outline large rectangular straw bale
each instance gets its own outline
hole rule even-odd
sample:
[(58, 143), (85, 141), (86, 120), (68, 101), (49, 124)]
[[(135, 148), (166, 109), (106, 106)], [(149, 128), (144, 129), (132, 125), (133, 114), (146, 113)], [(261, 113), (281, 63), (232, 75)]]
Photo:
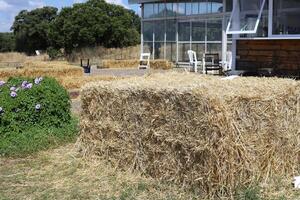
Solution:
[[(138, 68), (139, 64), (139, 60), (137, 60), (131, 59), (133, 60), (103, 60), (102, 62), (102, 66), (100, 67), (107, 68)], [(150, 68), (153, 69), (161, 69), (165, 70), (172, 69), (172, 63), (167, 60), (150, 60)]]
[(10, 77), (22, 76), (26, 77), (30, 77), (47, 76), (58, 78), (60, 77), (75, 76), (83, 76), (83, 72), (82, 68), (78, 67), (65, 67), (61, 66), (63, 67), (51, 68), (27, 68), (19, 69), (5, 68), (0, 70), (0, 78), (2, 79), (6, 79)]
[(213, 196), (223, 194), (231, 195), (237, 187), (250, 184), (259, 181), (267, 181), (274, 176), (294, 176), (300, 169), (300, 83), (293, 80), (272, 78), (238, 78), (234, 80), (223, 80), (219, 77), (212, 77), (179, 73), (156, 74), (146, 78), (135, 78), (110, 82), (100, 82), (87, 85), (82, 91), (81, 135), (78, 144), (81, 150), (85, 155), (96, 154), (106, 158), (120, 168), (136, 170), (152, 177), (200, 189), (206, 195)]

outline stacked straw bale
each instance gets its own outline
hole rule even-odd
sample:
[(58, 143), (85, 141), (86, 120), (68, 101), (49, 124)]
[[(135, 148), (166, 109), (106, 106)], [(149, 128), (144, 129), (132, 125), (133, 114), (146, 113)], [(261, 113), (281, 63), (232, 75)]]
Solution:
[(262, 78), (240, 78), (233, 80), (222, 80), (218, 77), (212, 77), (178, 73), (169, 73), (165, 74), (155, 74), (145, 78), (136, 78), (107, 82), (91, 83), (82, 89), (81, 135), (77, 143), (82, 153), (87, 156), (93, 154), (101, 156), (115, 164), (118, 168), (136, 170), (157, 179), (174, 182), (182, 185), (199, 189), (206, 196), (214, 198), (219, 195), (232, 195), (238, 186), (250, 184), (259, 181), (267, 181), (274, 176), (292, 176), (300, 170), (300, 83), (290, 79)]
[[(139, 65), (139, 60), (103, 60), (102, 63), (101, 67), (106, 68), (137, 68)], [(167, 60), (151, 60), (150, 63), (150, 68), (153, 69), (161, 69), (165, 70), (172, 69), (172, 63)]]

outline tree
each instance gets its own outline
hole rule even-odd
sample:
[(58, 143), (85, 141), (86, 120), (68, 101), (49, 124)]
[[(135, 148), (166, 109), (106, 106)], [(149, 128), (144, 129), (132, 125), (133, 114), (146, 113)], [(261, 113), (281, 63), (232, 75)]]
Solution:
[(48, 31), (49, 33), (50, 22), (54, 20), (57, 16), (58, 9), (53, 7), (43, 7), (45, 8), (40, 8), (30, 11), (24, 10), (19, 13), (15, 18), (14, 24), (11, 29), (12, 29), (15, 36), (16, 42), (16, 50), (20, 52), (25, 52), (28, 54), (33, 54), (37, 50), (46, 50), (49, 46)]
[(10, 52), (15, 50), (15, 39), (13, 33), (0, 33), (0, 52)]
[(85, 3), (77, 4), (70, 8), (63, 8), (57, 17), (51, 23), (49, 32), (50, 44), (56, 48), (64, 48), (67, 53), (71, 53), (74, 48), (78, 48), (92, 46), (101, 45), (107, 47), (123, 47), (133, 45), (139, 43), (140, 18), (132, 11), (128, 10), (121, 6), (106, 3), (104, 0), (90, 0)]

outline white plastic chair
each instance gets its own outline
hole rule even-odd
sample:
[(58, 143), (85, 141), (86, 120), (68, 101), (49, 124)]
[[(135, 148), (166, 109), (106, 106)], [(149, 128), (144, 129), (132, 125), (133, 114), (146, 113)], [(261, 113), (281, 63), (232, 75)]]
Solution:
[(142, 53), (140, 57), (140, 63), (138, 69), (146, 69), (150, 68), (150, 53)]
[(187, 53), (188, 53), (189, 61), (189, 66), (194, 68), (194, 72), (197, 73), (198, 64), (197, 55), (196, 57), (196, 52), (191, 50), (188, 50)]

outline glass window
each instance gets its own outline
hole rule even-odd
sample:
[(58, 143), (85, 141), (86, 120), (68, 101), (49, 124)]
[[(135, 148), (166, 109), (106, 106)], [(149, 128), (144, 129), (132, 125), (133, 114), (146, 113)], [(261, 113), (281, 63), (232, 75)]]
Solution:
[(227, 33), (232, 34), (249, 34), (256, 33), (260, 20), (265, 3), (266, 0), (251, 0), (253, 1), (245, 0), (237, 0), (234, 6), (229, 23), (228, 22)]
[(233, 6), (233, 0), (226, 0), (226, 12), (232, 12)]
[(210, 20), (208, 21), (207, 22), (207, 41), (222, 41), (222, 20)]
[(166, 3), (166, 15), (167, 17), (171, 17), (175, 16), (176, 12), (176, 10), (173, 10), (173, 3)]
[(174, 62), (176, 61), (176, 50), (177, 46), (175, 42), (167, 42), (166, 45), (166, 59)]
[(213, 0), (215, 1), (211, 2), (211, 13), (219, 13), (223, 12), (223, 0)]
[(167, 20), (166, 23), (166, 40), (169, 41), (176, 41), (176, 20)]
[(195, 43), (197, 44), (192, 44), (192, 50), (196, 52), (197, 59), (198, 61), (202, 60), (203, 56), (203, 55), (205, 52), (205, 44), (203, 43)]
[(143, 40), (146, 41), (153, 41), (153, 22), (150, 22), (146, 21), (148, 22), (143, 22)]
[(181, 62), (189, 62), (189, 60), (188, 56), (187, 51), (190, 50), (190, 44), (188, 43), (184, 43), (186, 44), (178, 44), (178, 61)]
[(208, 11), (208, 6), (206, 0), (200, 0), (199, 3), (199, 14), (206, 14)]
[(144, 6), (143, 11), (144, 9), (143, 16), (145, 18), (151, 18), (153, 15), (153, 4), (144, 4)]
[(220, 43), (221, 44), (217, 44), (213, 43), (215, 44), (207, 44), (207, 53), (215, 53), (219, 54), (219, 59), (223, 58), (222, 57), (221, 54), (222, 56), (222, 44)]
[(158, 12), (157, 17), (164, 17), (165, 15), (165, 3), (159, 3), (158, 6)]
[(152, 57), (153, 53), (153, 43), (151, 42), (144, 42), (143, 45), (143, 53), (150, 53)]
[(190, 22), (182, 22), (178, 23), (178, 36), (179, 41), (190, 41)]
[(274, 0), (273, 11), (273, 34), (279, 34), (291, 35), (300, 34), (300, 25), (299, 21), (300, 17), (300, 1), (298, 0)]
[(192, 15), (192, 3), (186, 3), (186, 15)]
[(178, 15), (182, 15), (180, 16), (185, 15), (185, 3), (178, 3)]
[(154, 27), (155, 41), (164, 41), (165, 27), (165, 21), (163, 20), (159, 20), (161, 21), (154, 21)]
[(196, 15), (199, 14), (199, 2), (195, 0), (193, 0), (192, 4), (191, 2), (192, 8), (192, 15)]
[(154, 59), (164, 59), (164, 43), (162, 42), (155, 42), (154, 57)]
[(192, 22), (192, 41), (205, 41), (206, 28), (206, 24), (204, 20), (203, 22)]
[(158, 5), (160, 4), (156, 3), (154, 4), (153, 5), (153, 12), (154, 14), (152, 18), (153, 18), (157, 17), (159, 12), (158, 11)]

